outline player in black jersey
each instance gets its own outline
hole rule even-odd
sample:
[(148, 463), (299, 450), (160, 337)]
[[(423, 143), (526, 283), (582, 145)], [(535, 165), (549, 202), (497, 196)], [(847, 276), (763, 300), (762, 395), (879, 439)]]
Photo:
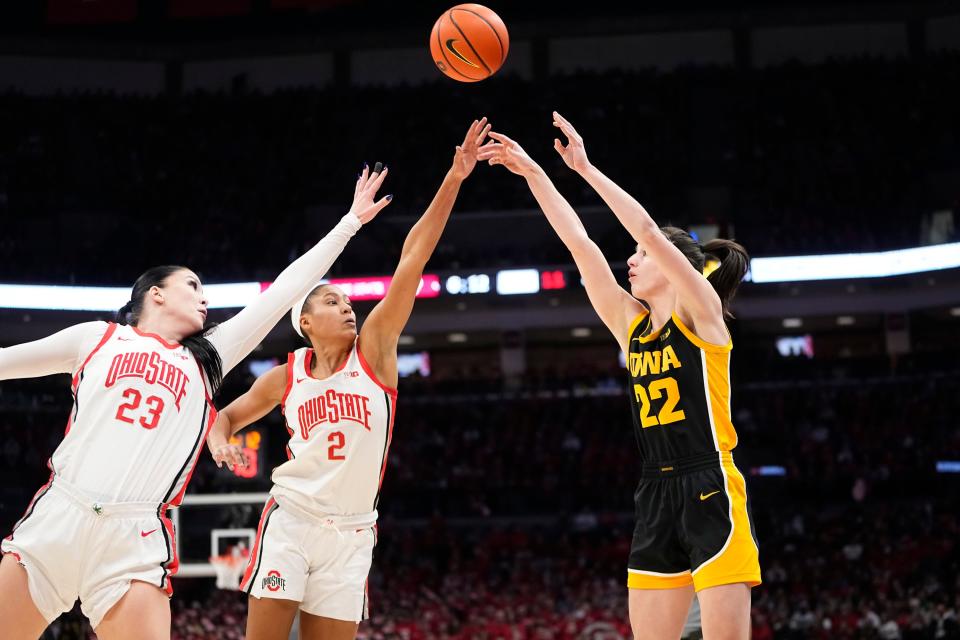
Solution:
[(570, 123), (554, 111), (554, 123), (569, 140), (566, 145), (555, 139), (554, 147), (568, 166), (581, 175), (601, 196), (636, 242), (636, 253), (628, 259), (629, 291), (618, 285), (605, 257), (587, 234), (575, 212), (538, 165), (510, 138), (491, 131), (493, 141), (482, 148), (479, 157), (524, 177), (552, 227), (570, 251), (580, 271), (590, 301), (627, 356), (632, 412), (642, 460), (641, 477), (635, 494), (636, 522), (628, 565), (629, 609), (634, 635), (639, 639), (679, 638), (695, 591), (700, 602), (705, 639), (747, 639), (750, 634), (750, 589), (760, 583), (759, 553), (748, 510), (745, 483), (731, 456), (738, 440), (730, 416), (729, 358), (733, 343), (724, 321), (729, 317), (728, 305), (747, 270), (749, 258), (741, 245), (729, 240), (713, 240), (701, 246), (688, 233), (673, 227), (659, 227), (637, 201), (588, 162), (582, 139)]

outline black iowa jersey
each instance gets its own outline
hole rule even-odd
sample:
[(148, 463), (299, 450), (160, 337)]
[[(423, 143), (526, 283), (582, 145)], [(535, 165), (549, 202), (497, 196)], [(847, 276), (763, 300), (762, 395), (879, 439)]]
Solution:
[(643, 460), (648, 462), (669, 461), (713, 451), (730, 451), (737, 445), (737, 437), (730, 416), (729, 364), (732, 341), (723, 346), (709, 344), (694, 335), (674, 313), (658, 332), (643, 334), (649, 329), (650, 315), (645, 313), (637, 317), (630, 325), (627, 364), (630, 381), (629, 392), (636, 436)]

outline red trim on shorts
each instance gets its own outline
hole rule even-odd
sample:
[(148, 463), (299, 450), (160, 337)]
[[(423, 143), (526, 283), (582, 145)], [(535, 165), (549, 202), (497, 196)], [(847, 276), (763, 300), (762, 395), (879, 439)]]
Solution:
[(162, 588), (168, 597), (173, 595), (173, 587), (171, 579), (179, 570), (179, 560), (173, 523), (166, 515), (167, 510), (169, 505), (165, 504), (161, 506), (159, 513), (161, 522), (167, 535), (170, 556), (171, 560), (161, 565), (166, 573), (164, 578)]
[(31, 514), (35, 505), (39, 498), (46, 494), (52, 483), (54, 478), (54, 473), (51, 472), (50, 478), (48, 480), (35, 494), (25, 510), (23, 515), (14, 525), (9, 535), (4, 540), (12, 540), (16, 530)]
[(15, 552), (11, 551), (6, 551), (1, 554), (0, 555), (10, 555), (16, 558), (17, 562), (22, 564), (22, 560), (20, 556), (20, 555)]
[(285, 390), (280, 403), (281, 412), (285, 414), (285, 409), (286, 401), (291, 391), (294, 379), (294, 364), (296, 355), (295, 352), (289, 352), (286, 369), (286, 376), (287, 378)]
[(383, 390), (395, 398), (398, 394), (398, 390), (387, 386), (378, 379), (371, 367), (364, 357), (360, 348), (359, 339), (356, 346), (359, 361), (365, 373)]
[(109, 323), (101, 339), (91, 352), (87, 356), (81, 365), (76, 371), (73, 376), (71, 386), (75, 393), (79, 378), (81, 373), (95, 353), (107, 342), (114, 333), (118, 325), (115, 323)]
[(271, 496), (266, 503), (259, 522), (257, 533), (253, 547), (251, 549), (249, 562), (239, 586), (239, 591), (245, 591), (249, 580), (251, 579), (253, 571), (258, 559), (264, 525), (271, 510), (276, 503), (275, 499)]
[(133, 325), (129, 325), (133, 331), (142, 337), (147, 337), (155, 339), (168, 349), (177, 349), (181, 347), (181, 344), (174, 342), (173, 343), (169, 342), (160, 336), (153, 333), (143, 332)]

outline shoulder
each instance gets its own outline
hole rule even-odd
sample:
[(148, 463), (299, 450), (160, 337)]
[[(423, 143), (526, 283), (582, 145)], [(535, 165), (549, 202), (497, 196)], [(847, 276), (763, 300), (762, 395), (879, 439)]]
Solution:
[(75, 325), (68, 330), (74, 333), (77, 341), (79, 354), (88, 354), (98, 347), (98, 345), (116, 333), (116, 330), (122, 326), (115, 323), (110, 323), (102, 321), (92, 321)]
[(718, 318), (711, 317), (704, 319), (697, 319), (685, 309), (678, 307), (674, 312), (672, 316), (675, 325), (688, 340), (698, 347), (706, 351), (729, 351), (732, 347), (732, 337), (722, 317)]
[(86, 337), (101, 337), (113, 327), (115, 329), (121, 326), (111, 322), (99, 321), (91, 321), (78, 324), (72, 326), (69, 330), (78, 332)]
[(627, 311), (627, 326), (626, 337), (630, 338), (639, 327), (642, 327), (643, 323), (649, 318), (650, 312), (642, 303), (638, 303), (638, 306)]
[(380, 352), (380, 359), (374, 364), (370, 357), (369, 351), (366, 345), (361, 350), (361, 339), (355, 343), (354, 354), (364, 372), (376, 385), (391, 395), (397, 395), (398, 374), (397, 367), (398, 356), (395, 349), (391, 351), (392, 357), (385, 360)]

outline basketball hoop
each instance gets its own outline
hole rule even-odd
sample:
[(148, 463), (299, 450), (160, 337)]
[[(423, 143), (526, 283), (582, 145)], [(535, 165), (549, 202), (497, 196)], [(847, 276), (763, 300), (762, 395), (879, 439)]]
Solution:
[(217, 588), (227, 590), (238, 590), (242, 575), (248, 559), (242, 555), (228, 553), (223, 555), (210, 557), (209, 560), (213, 567), (216, 573), (216, 584)]

